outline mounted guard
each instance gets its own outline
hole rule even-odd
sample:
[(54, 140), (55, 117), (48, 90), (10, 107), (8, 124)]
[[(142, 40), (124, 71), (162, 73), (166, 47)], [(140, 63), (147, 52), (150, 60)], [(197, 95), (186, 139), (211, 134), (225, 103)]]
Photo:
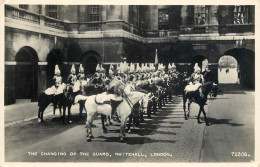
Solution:
[(197, 63), (196, 63), (194, 67), (194, 73), (191, 75), (189, 85), (186, 86), (184, 91), (186, 95), (187, 92), (194, 92), (198, 90), (199, 89), (200, 96), (203, 97), (204, 97), (204, 96), (201, 89), (198, 88), (200, 88), (203, 83), (204, 85), (204, 78), (202, 74), (201, 75), (201, 70)]

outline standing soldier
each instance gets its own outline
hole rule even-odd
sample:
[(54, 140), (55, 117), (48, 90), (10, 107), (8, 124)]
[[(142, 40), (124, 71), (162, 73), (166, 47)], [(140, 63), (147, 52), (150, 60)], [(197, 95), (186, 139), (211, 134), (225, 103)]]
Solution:
[(62, 81), (61, 73), (59, 69), (58, 65), (55, 65), (55, 74), (53, 78), (53, 80), (55, 84), (52, 88), (53, 88), (55, 93), (53, 94), (58, 95), (63, 93), (63, 88), (64, 84), (63, 86)]
[(67, 82), (68, 83), (72, 86), (76, 83), (77, 79), (75, 67), (75, 66), (73, 63), (70, 74), (68, 77)]
[(84, 81), (85, 79), (84, 69), (81, 63), (79, 69), (79, 75), (78, 73), (77, 78), (81, 83), (83, 79)]

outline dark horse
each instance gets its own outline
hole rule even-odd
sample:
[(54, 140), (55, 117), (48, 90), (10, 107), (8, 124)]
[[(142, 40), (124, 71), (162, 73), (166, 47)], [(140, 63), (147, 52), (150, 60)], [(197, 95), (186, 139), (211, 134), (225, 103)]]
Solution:
[[(185, 120), (186, 120), (189, 118), (190, 114), (190, 106), (192, 102), (194, 102), (198, 104), (200, 108), (199, 113), (197, 119), (198, 123), (202, 123), (200, 121), (200, 115), (202, 111), (205, 119), (205, 122), (208, 127), (209, 125), (204, 108), (204, 106), (206, 103), (208, 94), (211, 92), (213, 92), (213, 94), (216, 98), (218, 89), (217, 85), (212, 82), (208, 82), (204, 84), (198, 89), (202, 89), (203, 98), (200, 94), (199, 91), (200, 90), (195, 91), (187, 92), (184, 91), (183, 96), (183, 105)], [(186, 102), (188, 99), (188, 114), (186, 114)]]
[[(72, 88), (68, 85), (66, 85), (64, 91), (63, 89), (63, 93), (56, 95), (48, 95), (44, 93), (44, 92), (40, 94), (38, 102), (38, 108), (39, 106), (38, 113), (38, 122), (40, 123), (44, 122), (43, 117), (43, 113), (50, 103), (53, 103), (53, 114), (55, 114), (56, 107), (58, 106), (60, 111), (60, 116), (61, 114), (63, 124), (66, 125), (65, 119), (66, 111), (67, 106), (68, 108), (68, 122), (71, 123), (70, 116), (71, 113), (70, 110), (73, 103), (72, 100)], [(61, 110), (61, 109), (63, 109), (63, 115)]]
[(60, 110), (60, 114), (62, 117), (61, 112), (61, 108), (62, 108), (65, 97), (63, 93), (58, 95), (48, 95), (43, 92), (43, 93), (40, 94), (38, 102), (38, 108), (39, 106), (38, 113), (38, 121), (39, 123), (43, 123), (44, 122), (43, 118), (43, 114), (45, 110), (51, 102), (52, 104), (53, 102), (54, 110), (54, 114), (57, 104)]

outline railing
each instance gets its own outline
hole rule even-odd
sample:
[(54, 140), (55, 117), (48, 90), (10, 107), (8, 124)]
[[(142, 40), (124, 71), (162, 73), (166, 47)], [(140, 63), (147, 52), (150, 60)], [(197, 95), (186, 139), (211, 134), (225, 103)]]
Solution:
[(5, 17), (7, 17), (15, 19), (24, 21), (33, 23), (38, 24), (40, 24), (40, 16), (39, 14), (33, 13), (23, 9), (17, 8), (13, 6), (7, 5), (5, 5), (6, 8), (5, 13)]
[(255, 25), (253, 24), (243, 24), (237, 25), (233, 24), (229, 24), (224, 26), (219, 26), (219, 34), (235, 33), (254, 33), (255, 31)]
[(65, 28), (64, 24), (65, 24), (63, 21), (52, 18), (45, 16), (44, 17), (44, 24), (45, 26), (59, 29), (64, 30), (64, 26)]

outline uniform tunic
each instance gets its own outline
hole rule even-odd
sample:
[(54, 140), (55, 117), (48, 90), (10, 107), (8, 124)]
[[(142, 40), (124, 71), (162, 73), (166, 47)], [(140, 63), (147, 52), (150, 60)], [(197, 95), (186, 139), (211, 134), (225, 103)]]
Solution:
[(190, 82), (189, 85), (186, 86), (185, 91), (196, 91), (204, 82), (203, 76), (201, 74), (193, 73), (191, 76)]

